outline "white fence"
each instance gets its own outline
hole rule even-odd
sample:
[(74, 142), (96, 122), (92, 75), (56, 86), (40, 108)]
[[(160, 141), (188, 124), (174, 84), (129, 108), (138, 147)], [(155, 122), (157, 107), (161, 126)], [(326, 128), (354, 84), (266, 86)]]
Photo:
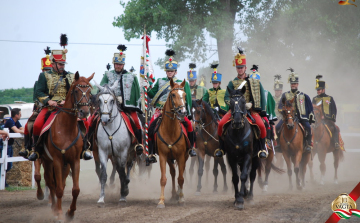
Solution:
[[(3, 146), (2, 155), (0, 159), (1, 170), (0, 181), (0, 190), (4, 190), (5, 188), (5, 182), (6, 176), (7, 164), (10, 162), (15, 162), (28, 161), (28, 160), (22, 157), (9, 157), (7, 156), (7, 152), (8, 140), (3, 140)], [(9, 135), (10, 138), (23, 138), (23, 134), (17, 133), (9, 133), (9, 130), (7, 128), (3, 129), (10, 134)], [(32, 162), (32, 188), (35, 188), (34, 171), (35, 171), (34, 162)]]

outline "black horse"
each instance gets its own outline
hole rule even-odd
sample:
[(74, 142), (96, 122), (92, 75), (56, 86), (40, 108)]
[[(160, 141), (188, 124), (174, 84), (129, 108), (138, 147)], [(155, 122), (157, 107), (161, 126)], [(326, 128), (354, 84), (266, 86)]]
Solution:
[[(247, 120), (247, 112), (245, 107), (246, 101), (244, 95), (246, 89), (244, 87), (240, 90), (232, 90), (228, 88), (230, 95), (230, 99), (231, 121), (228, 125), (226, 132), (223, 133), (224, 147), (227, 155), (227, 159), (232, 171), (232, 180), (235, 191), (235, 200), (234, 204), (236, 208), (243, 209), (244, 207), (244, 198), (247, 198), (251, 202), (253, 198), (253, 186), (256, 176), (256, 171), (259, 166), (259, 159), (257, 155), (253, 150), (254, 146), (259, 146), (257, 141), (254, 136), (252, 128)], [(245, 184), (250, 174), (250, 190), (245, 189)], [(241, 186), (239, 191), (238, 185), (239, 181), (238, 168), (238, 164), (241, 172), (240, 174)]]

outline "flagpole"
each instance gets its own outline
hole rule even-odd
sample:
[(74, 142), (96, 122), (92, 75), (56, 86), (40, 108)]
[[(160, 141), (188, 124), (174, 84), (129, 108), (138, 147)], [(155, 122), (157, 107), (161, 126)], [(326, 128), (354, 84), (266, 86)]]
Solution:
[(144, 26), (144, 34), (143, 39), (144, 37), (143, 48), (143, 58), (144, 76), (144, 103), (145, 101), (144, 105), (145, 111), (144, 110), (145, 118), (145, 151), (147, 157), (149, 155), (148, 144), (148, 107), (147, 88), (148, 90), (147, 75), (148, 70), (147, 63), (146, 54), (147, 46), (146, 48), (147, 43), (146, 34), (146, 26)]

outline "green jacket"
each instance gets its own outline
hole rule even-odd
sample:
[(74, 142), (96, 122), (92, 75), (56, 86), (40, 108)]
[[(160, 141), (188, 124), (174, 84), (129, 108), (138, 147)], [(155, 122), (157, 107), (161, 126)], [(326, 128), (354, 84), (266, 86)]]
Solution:
[(207, 89), (205, 87), (197, 85), (196, 85), (193, 87), (190, 86), (191, 93), (193, 101), (194, 100), (200, 99), (204, 97), (207, 93)]
[(204, 96), (202, 100), (210, 104), (212, 108), (219, 107), (220, 110), (218, 111), (224, 114), (229, 110), (229, 105), (225, 103), (224, 97), (225, 97), (226, 90), (224, 90), (219, 87), (220, 88), (214, 89), (216, 88), (210, 88)]
[(135, 75), (124, 70), (119, 74), (118, 74), (113, 70), (109, 71), (106, 71), (100, 83), (101, 87), (102, 86), (106, 84), (112, 85), (116, 82), (120, 82), (120, 84), (118, 84), (118, 88), (115, 91), (115, 96), (118, 97), (122, 96), (122, 108), (129, 110), (133, 110), (142, 113), (142, 112), (140, 108), (141, 101), (140, 96), (140, 89), (138, 80), (136, 75)]
[[(148, 92), (148, 96), (153, 99), (151, 103), (152, 106), (156, 108), (162, 109), (168, 97), (170, 85), (170, 80), (166, 77), (162, 78), (158, 78), (155, 84), (151, 89), (149, 87)], [(188, 115), (191, 115), (192, 100), (191, 95), (190, 87), (188, 83), (189, 82), (185, 82), (184, 90), (186, 94), (186, 107)], [(183, 80), (180, 80), (175, 77), (173, 79), (177, 84), (181, 84)]]
[(278, 119), (275, 112), (276, 104), (274, 99), (272, 95), (269, 91), (265, 90), (266, 106), (266, 111), (269, 121), (277, 121)]
[[(75, 78), (73, 73), (65, 71), (65, 79), (64, 77), (60, 83), (60, 75), (52, 70), (44, 72), (40, 73), (36, 86), (36, 92), (35, 90), (36, 97), (39, 101), (40, 102), (45, 106), (49, 100), (51, 100), (59, 102), (65, 99), (68, 91), (66, 82), (68, 82), (69, 86), (70, 87), (73, 82)], [(57, 88), (55, 93), (54, 90), (57, 85)]]
[[(262, 116), (266, 116), (266, 103), (265, 92), (260, 81), (256, 79), (246, 77), (245, 80), (240, 79), (236, 76), (233, 81), (229, 81), (228, 87), (233, 90), (238, 88), (243, 81), (246, 81), (245, 88), (246, 86), (245, 98), (247, 103), (250, 102), (252, 103), (252, 108), (253, 110), (261, 113), (260, 115)], [(225, 101), (229, 106), (230, 104), (230, 95), (228, 91), (229, 90), (226, 90), (225, 97)]]

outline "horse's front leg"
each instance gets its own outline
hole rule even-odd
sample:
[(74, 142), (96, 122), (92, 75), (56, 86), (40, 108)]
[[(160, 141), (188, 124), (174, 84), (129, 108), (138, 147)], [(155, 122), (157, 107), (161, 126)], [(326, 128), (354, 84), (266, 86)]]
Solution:
[(54, 216), (55, 214), (56, 209), (55, 202), (55, 192), (56, 188), (54, 178), (53, 166), (52, 161), (48, 161), (43, 159), (42, 162), (43, 162), (44, 172), (44, 176), (45, 182), (50, 191), (49, 198), (49, 203), (51, 200), (51, 204), (50, 205), (52, 209)]
[(225, 163), (223, 157), (222, 158), (218, 158), (221, 169), (223, 176), (223, 180), (224, 182), (223, 187), (224, 185), (223, 192), (227, 192), (228, 188), (227, 184), (226, 177), (227, 172)]
[(127, 178), (125, 170), (126, 166), (126, 156), (122, 156), (121, 158), (117, 158), (117, 170), (119, 175), (121, 187), (120, 192), (121, 197), (120, 198), (119, 203), (125, 203), (126, 201), (126, 197), (129, 193), (128, 184)]
[(161, 173), (160, 186), (161, 184), (161, 193), (158, 205), (157, 204), (157, 208), (165, 208), (164, 199), (165, 201), (164, 191), (167, 180), (166, 175), (166, 165), (167, 157), (163, 154), (161, 153), (161, 149), (162, 149), (159, 145), (159, 158)]
[(192, 157), (191, 160), (189, 171), (190, 179), (190, 186), (192, 183), (194, 171), (194, 168), (196, 160), (196, 157)]
[[(243, 206), (245, 193), (246, 186), (245, 186), (247, 179), (249, 175), (250, 168), (251, 162), (251, 156), (248, 154), (247, 153), (243, 159), (245, 159), (244, 160), (242, 164), (242, 170), (240, 175), (241, 185), (239, 195), (239, 203), (242, 203), (242, 208), (241, 206), (237, 208), (243, 209), (245, 207)], [(253, 183), (254, 182), (250, 182), (250, 190), (251, 190)], [(256, 175), (256, 169), (255, 171), (255, 177)]]
[(35, 161), (34, 162), (35, 169), (34, 178), (37, 184), (37, 199), (39, 200), (43, 200), (44, 198), (44, 194), (42, 189), (41, 186), (40, 181), (41, 183), (41, 175), (40, 171), (41, 165), (41, 160), (40, 158)]
[(167, 162), (169, 166), (171, 178), (172, 180), (172, 196), (170, 200), (172, 201), (176, 201), (177, 199), (176, 189), (175, 184), (175, 178), (176, 172), (174, 164), (168, 159)]
[(57, 199), (56, 210), (56, 214), (58, 221), (62, 221), (64, 220), (62, 208), (62, 199), (64, 191), (63, 176), (64, 173), (63, 168), (63, 161), (62, 159), (58, 159), (56, 156), (54, 157), (53, 158), (54, 171), (54, 175), (56, 182), (56, 195)]
[[(73, 183), (72, 194), (73, 198), (69, 209), (66, 214), (67, 220), (69, 221), (73, 219), (74, 217), (74, 213), (76, 209), (76, 204), (78, 196), (80, 192), (79, 182), (80, 166), (80, 160), (76, 159), (72, 165), (71, 166)], [(79, 157), (79, 155), (76, 156)], [(80, 148), (79, 149), (80, 151)]]
[(110, 177), (110, 187), (114, 187), (115, 186), (114, 181), (115, 183), (115, 175), (117, 170), (116, 169), (116, 164), (115, 166), (113, 159), (114, 159), (113, 157), (111, 158), (112, 166), (113, 166), (112, 171)]
[(239, 184), (239, 178), (238, 174), (237, 161), (232, 157), (228, 155), (227, 156), (228, 162), (232, 171), (232, 180), (234, 188), (235, 193), (234, 195), (235, 199), (234, 203), (235, 207), (243, 209), (243, 205), (244, 201), (243, 198), (240, 198), (239, 191), (238, 182)]
[(294, 173), (295, 171), (296, 181), (297, 189), (300, 190), (302, 189), (299, 173), (300, 171), (300, 165), (302, 157), (302, 151), (298, 151), (295, 155), (295, 156), (292, 157), (292, 160), (294, 164)]
[(250, 202), (251, 205), (253, 202), (253, 188), (254, 182), (256, 178), (256, 174), (258, 169), (259, 169), (260, 161), (258, 157), (257, 156), (253, 158), (251, 164), (251, 168), (249, 176), (250, 176), (250, 188), (249, 192), (247, 196), (247, 198)]
[(283, 151), (283, 156), (287, 166), (287, 170), (289, 182), (289, 190), (292, 190), (293, 189), (292, 180), (292, 174), (291, 161), (289, 155), (287, 151)]
[(218, 170), (218, 163), (219, 165), (218, 159), (214, 159), (214, 165), (213, 169), (214, 181), (213, 189), (213, 193), (217, 193), (218, 184), (217, 183)]
[(186, 161), (185, 158), (185, 154), (182, 156), (181, 154), (180, 157), (177, 159), (178, 165), (179, 174), (178, 179), (178, 189), (177, 194), (179, 197), (179, 201), (178, 199), (179, 205), (184, 205), (185, 203), (184, 193), (183, 191), (184, 179), (183, 175), (185, 170), (185, 165)]
[(201, 182), (204, 170), (204, 165), (205, 153), (201, 151), (199, 151), (198, 156), (198, 182), (197, 189), (195, 195), (201, 195), (201, 189), (202, 187)]
[(100, 182), (101, 186), (100, 197), (97, 203), (99, 207), (104, 207), (105, 203), (104, 201), (105, 195), (105, 187), (107, 179), (107, 174), (106, 169), (108, 157), (108, 154), (103, 149), (99, 147), (99, 152), (100, 168), (100, 172), (99, 170), (100, 176)]
[(266, 160), (265, 171), (265, 178), (263, 192), (267, 192), (268, 186), (268, 178), (271, 171), (271, 165), (273, 160), (274, 154), (273, 149), (270, 149), (269, 152), (269, 154)]

